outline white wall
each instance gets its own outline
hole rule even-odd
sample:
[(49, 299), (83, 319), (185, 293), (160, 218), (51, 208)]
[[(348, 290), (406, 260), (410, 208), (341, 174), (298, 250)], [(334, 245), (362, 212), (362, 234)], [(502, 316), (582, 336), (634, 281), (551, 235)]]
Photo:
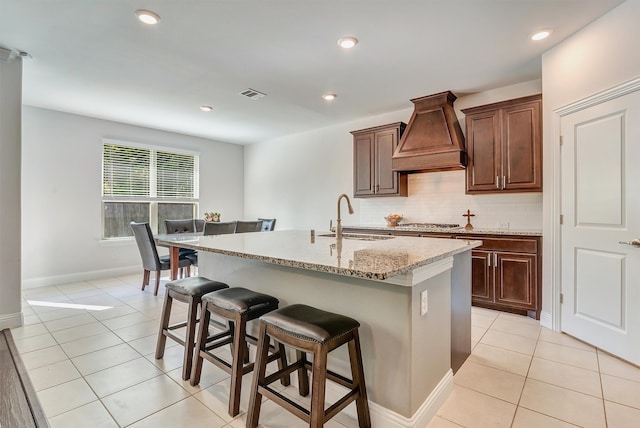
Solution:
[(135, 242), (116, 243), (101, 241), (101, 149), (102, 137), (160, 146), (181, 148), (200, 152), (200, 212), (215, 210), (222, 212), (223, 220), (243, 217), (243, 147), (231, 144), (38, 108), (25, 106), (23, 110), (22, 179), (22, 222), (23, 262), (22, 271), (24, 288), (112, 275), (122, 272), (136, 272), (140, 269), (140, 258)]
[(20, 326), (22, 322), (20, 265), (21, 261), (20, 222), (20, 162), (21, 126), (22, 59), (18, 57), (7, 62), (0, 60), (0, 225), (0, 270), (2, 274), (0, 282), (0, 330)]
[(543, 227), (544, 238), (543, 247), (543, 320), (551, 321), (553, 271), (554, 263), (560, 258), (554, 251), (557, 246), (557, 237), (553, 235), (554, 227), (558, 220), (554, 214), (554, 208), (559, 202), (558, 164), (559, 160), (558, 135), (558, 119), (553, 111), (559, 108), (619, 84), (640, 76), (640, 52), (638, 44), (640, 37), (640, 0), (628, 0), (544, 54), (542, 58), (544, 127), (544, 181), (555, 185), (545, 185)]
[[(278, 218), (277, 228), (315, 228), (326, 231), (330, 219), (336, 219), (336, 200), (340, 193), (353, 194), (353, 149), (351, 131), (398, 121), (408, 122), (413, 108), (403, 110), (252, 145), (245, 147), (245, 213), (247, 218), (265, 216)], [(414, 174), (409, 175), (409, 196), (372, 199), (352, 199), (356, 213), (350, 217), (343, 208), (343, 225), (384, 225), (384, 216), (393, 212), (403, 213), (407, 221), (424, 221), (466, 223), (462, 215), (469, 208), (477, 215), (472, 222), (479, 227), (496, 227), (498, 222), (510, 224), (511, 228), (530, 229), (542, 229), (542, 194), (498, 195), (465, 195), (465, 171), (446, 172)], [(536, 80), (494, 90), (460, 97), (454, 104), (464, 131), (464, 116), (459, 109), (540, 93), (542, 81)]]

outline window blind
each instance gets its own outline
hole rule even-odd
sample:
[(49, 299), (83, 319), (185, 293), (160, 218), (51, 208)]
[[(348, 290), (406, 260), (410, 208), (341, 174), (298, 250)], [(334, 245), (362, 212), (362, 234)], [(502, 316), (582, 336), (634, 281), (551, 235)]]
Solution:
[(150, 197), (150, 190), (151, 151), (147, 149), (123, 146), (112, 144), (103, 144), (103, 196), (112, 197)]

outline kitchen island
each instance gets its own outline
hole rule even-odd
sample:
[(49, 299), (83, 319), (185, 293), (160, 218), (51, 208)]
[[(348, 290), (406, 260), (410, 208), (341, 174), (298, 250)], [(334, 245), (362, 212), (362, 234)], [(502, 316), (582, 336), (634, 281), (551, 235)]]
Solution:
[[(189, 236), (169, 235), (157, 240), (160, 245), (198, 249), (200, 275), (236, 286), (241, 286), (273, 295), (284, 305), (302, 303), (355, 318), (361, 323), (360, 334), (373, 427), (424, 427), (447, 397), (453, 386), (452, 355), (456, 369), (471, 351), (470, 318), (471, 250), (480, 245), (480, 241), (463, 241), (346, 234), (339, 240), (329, 234), (312, 234), (308, 231), (275, 231), (277, 232), (208, 236)], [(346, 348), (330, 353), (329, 365), (335, 371), (350, 375)], [(341, 393), (340, 387), (329, 383), (326, 400), (331, 401)], [(345, 411), (354, 412), (352, 404)]]

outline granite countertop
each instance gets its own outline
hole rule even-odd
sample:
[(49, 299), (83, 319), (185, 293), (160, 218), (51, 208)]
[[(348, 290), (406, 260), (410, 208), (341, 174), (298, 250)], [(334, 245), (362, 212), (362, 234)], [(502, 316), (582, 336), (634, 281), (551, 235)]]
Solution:
[(412, 271), (417, 268), (477, 247), (481, 245), (481, 241), (449, 240), (430, 238), (418, 239), (397, 236), (393, 237), (345, 233), (343, 239), (338, 240), (333, 236), (321, 236), (328, 233), (316, 232), (314, 240), (309, 230), (286, 230), (278, 231), (206, 236), (191, 234), (160, 235), (155, 238), (159, 246), (175, 246), (257, 260), (285, 266), (375, 280), (383, 280)]
[(343, 226), (343, 228), (347, 230), (352, 229), (358, 229), (382, 231), (402, 231), (427, 233), (450, 234), (455, 234), (459, 235), (463, 234), (476, 235), (508, 235), (531, 236), (542, 236), (542, 230), (504, 229), (475, 228), (470, 231), (465, 229), (463, 226), (454, 228), (427, 227), (409, 226), (401, 225), (394, 227), (371, 225), (355, 225)]

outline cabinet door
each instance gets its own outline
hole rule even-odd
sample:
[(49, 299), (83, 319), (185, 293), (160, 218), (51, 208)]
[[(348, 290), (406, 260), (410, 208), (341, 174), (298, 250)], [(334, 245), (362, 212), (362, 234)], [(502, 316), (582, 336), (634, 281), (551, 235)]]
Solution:
[(392, 170), (392, 157), (398, 142), (398, 129), (389, 129), (391, 130), (376, 132), (375, 137), (375, 193), (380, 195), (385, 194), (398, 194), (399, 190), (399, 173)]
[(493, 270), (492, 265), (493, 252), (480, 250), (472, 250), (472, 302), (486, 302), (490, 303), (494, 302), (494, 291), (492, 271)]
[(354, 196), (369, 196), (374, 195), (375, 191), (374, 184), (374, 132), (363, 134), (354, 136)]
[(537, 271), (536, 267), (537, 259), (537, 255), (502, 252), (496, 253), (497, 263), (495, 271), (495, 302), (513, 307), (532, 310), (536, 309), (537, 303), (537, 294), (536, 290), (537, 278)]
[(502, 109), (502, 155), (504, 183), (503, 190), (542, 191), (542, 166), (540, 113), (541, 101), (534, 101)]
[(467, 179), (467, 192), (480, 191), (498, 191), (501, 184), (496, 177), (501, 177), (500, 152), (500, 117), (498, 109), (493, 111), (466, 115), (467, 143), (467, 149), (469, 158), (466, 175)]

